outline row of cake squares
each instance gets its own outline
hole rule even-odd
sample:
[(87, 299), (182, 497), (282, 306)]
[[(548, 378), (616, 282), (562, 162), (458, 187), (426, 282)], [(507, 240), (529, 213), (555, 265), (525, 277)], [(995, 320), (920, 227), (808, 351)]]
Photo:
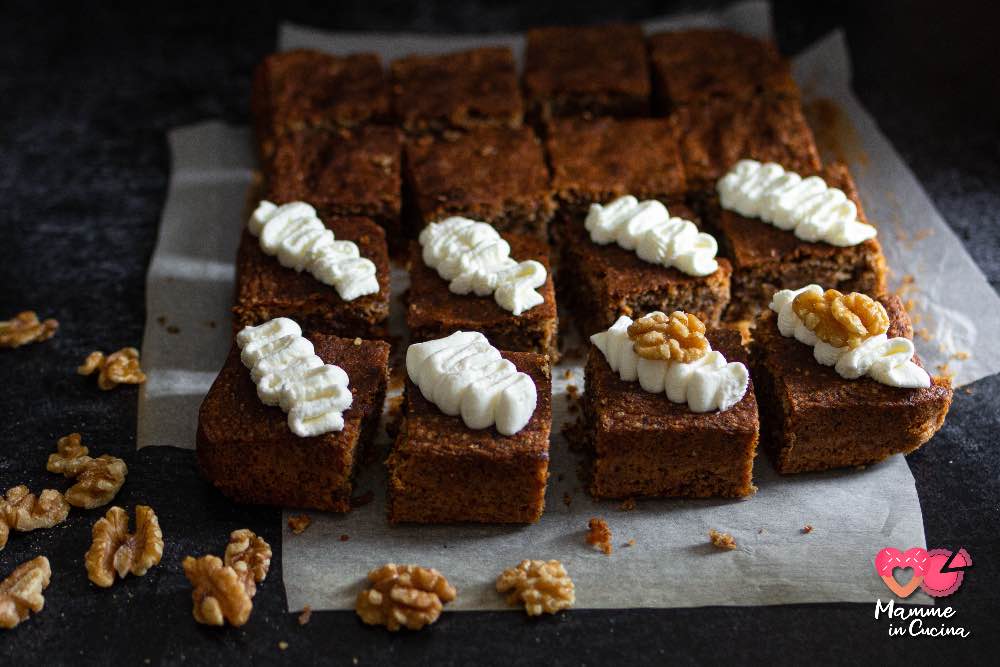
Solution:
[[(760, 437), (778, 472), (796, 473), (870, 464), (920, 447), (941, 428), (953, 395), (948, 380), (930, 377), (914, 354), (908, 320), (897, 297), (883, 301), (836, 293), (833, 298), (867, 317), (856, 344), (836, 340), (837, 330), (810, 320), (832, 296), (816, 285), (776, 293), (760, 322), (752, 355), (733, 329), (707, 329), (692, 314), (655, 312), (636, 320), (623, 315), (614, 325), (590, 338), (581, 420), (566, 435), (587, 457), (586, 484), (594, 498), (689, 497), (745, 497), (753, 494), (752, 472)], [(357, 501), (352, 479), (374, 444), (389, 374), (389, 344), (304, 331), (292, 319), (278, 318), (240, 331), (226, 364), (204, 400), (199, 416), (197, 455), (201, 471), (218, 489), (238, 502), (349, 512)], [(533, 523), (543, 514), (549, 473), (552, 418), (552, 366), (546, 355), (498, 350), (482, 333), (460, 331), (407, 349), (405, 396), (401, 423), (386, 464), (389, 480), (386, 517), (392, 523)]]
[(306, 49), (270, 55), (255, 72), (253, 106), (261, 135), (273, 138), (290, 131), (314, 127), (339, 128), (371, 123), (395, 124), (412, 133), (483, 127), (520, 127), (526, 116), (531, 123), (558, 117), (595, 116), (621, 117), (662, 115), (680, 106), (721, 98), (748, 99), (762, 95), (794, 98), (799, 95), (788, 65), (771, 43), (723, 29), (690, 29), (660, 33), (646, 38), (638, 25), (612, 25), (538, 28), (527, 31), (523, 78), (519, 80), (514, 53), (507, 47), (487, 47), (436, 55), (412, 55), (391, 62), (386, 77), (380, 58), (373, 53), (336, 56)]

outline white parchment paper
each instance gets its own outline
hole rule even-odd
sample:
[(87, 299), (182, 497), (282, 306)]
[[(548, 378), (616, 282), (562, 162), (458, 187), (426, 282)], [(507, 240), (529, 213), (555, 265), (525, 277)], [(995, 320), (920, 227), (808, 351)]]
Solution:
[[(543, 519), (534, 526), (389, 526), (384, 519), (385, 472), (382, 465), (371, 465), (360, 474), (356, 492), (374, 491), (375, 501), (346, 515), (311, 513), (314, 522), (302, 535), (283, 535), (282, 560), (289, 609), (350, 609), (366, 571), (386, 561), (415, 562), (440, 568), (461, 591), (453, 609), (488, 609), (505, 607), (492, 587), (496, 573), (524, 558), (560, 558), (577, 583), (578, 607), (601, 608), (771, 604), (886, 599), (889, 594), (872, 569), (874, 554), (884, 546), (925, 546), (919, 503), (908, 466), (901, 455), (865, 470), (778, 477), (764, 456), (758, 457), (754, 477), (760, 491), (750, 500), (640, 501), (633, 512), (617, 511), (617, 503), (595, 503), (582, 490), (576, 474), (578, 460), (558, 433), (569, 418), (566, 385), (582, 386), (581, 360), (567, 360), (554, 371), (552, 470)], [(173, 172), (157, 245), (147, 280), (147, 320), (142, 357), (149, 379), (140, 394), (138, 444), (194, 448), (198, 406), (227, 354), (233, 289), (233, 265), (254, 159), (248, 130), (208, 123), (172, 131)], [(809, 104), (818, 100), (822, 119), (837, 121), (818, 136), (826, 154), (848, 160), (857, 178), (869, 216), (877, 224), (897, 285), (904, 285), (928, 336), (915, 341), (928, 366), (948, 363), (960, 385), (1000, 371), (1000, 345), (984, 338), (967, 361), (952, 359), (955, 352), (973, 352), (977, 333), (1000, 326), (1000, 301), (897, 154), (849, 90), (850, 67), (843, 38), (836, 33), (794, 60), (795, 73)], [(486, 44), (509, 44), (520, 54), (521, 36), (441, 36), (326, 33), (284, 25), (279, 40), (281, 48), (312, 47), (335, 52), (378, 51), (387, 59), (414, 52), (439, 52)], [(766, 4), (744, 3), (722, 12), (648, 22), (646, 30), (695, 25), (732, 27), (761, 37), (770, 34)], [(605, 517), (614, 532), (615, 553), (609, 558), (583, 544), (588, 518)], [(402, 334), (398, 297), (408, 280), (398, 268), (393, 272), (393, 334)], [(712, 528), (734, 534), (739, 548), (721, 553), (708, 544), (707, 533)], [(919, 592), (907, 601), (927, 603), (931, 600)]]

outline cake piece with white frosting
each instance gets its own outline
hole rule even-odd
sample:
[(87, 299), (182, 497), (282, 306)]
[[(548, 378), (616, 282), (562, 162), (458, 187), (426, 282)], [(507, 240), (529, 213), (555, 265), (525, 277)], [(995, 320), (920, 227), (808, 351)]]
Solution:
[(236, 343), (201, 406), (197, 434), (197, 455), (201, 473), (221, 492), (237, 502), (346, 512), (350, 510), (354, 471), (376, 435), (388, 379), (389, 349), (388, 343), (339, 337), (307, 331), (303, 338), (294, 322), (270, 323), (270, 335), (243, 336), (243, 349)]
[(657, 199), (643, 200), (627, 195), (610, 201), (593, 203), (586, 215), (566, 217), (557, 222), (555, 228), (562, 255), (558, 277), (560, 293), (570, 304), (574, 320), (585, 337), (606, 329), (622, 315), (637, 317), (656, 310), (669, 312), (680, 310), (694, 314), (711, 327), (717, 325), (729, 300), (731, 265), (727, 259), (716, 254), (716, 240), (701, 228), (693, 211), (682, 204), (665, 205)]
[[(913, 350), (911, 321), (897, 296), (873, 300), (851, 294), (840, 297), (814, 285), (776, 292), (753, 333), (757, 351), (753, 373), (760, 403), (765, 445), (779, 472), (789, 473), (871, 465), (894, 454), (911, 452), (929, 440), (942, 425), (953, 397), (949, 379), (929, 376)], [(839, 306), (826, 308), (835, 299), (842, 302), (847, 296), (850, 314)]]
[[(747, 354), (737, 332), (720, 329), (706, 331), (699, 321), (684, 312), (671, 314), (655, 313), (635, 321), (625, 315), (609, 329), (592, 336), (586, 368), (586, 385), (579, 422), (566, 436), (589, 454), (591, 494), (597, 498), (666, 497), (740, 497), (753, 493), (752, 470), (759, 430), (756, 399), (747, 368)], [(663, 328), (646, 326), (657, 321)]]
[(551, 367), (546, 357), (531, 353), (498, 351), (480, 332), (458, 332), (446, 337), (409, 346), (406, 357), (407, 377), (403, 420), (387, 464), (389, 472), (389, 521), (394, 522), (445, 523), (455, 522), (526, 523), (537, 521), (543, 510), (548, 467), (549, 436), (551, 427)]
[(725, 318), (730, 321), (749, 320), (766, 307), (774, 291), (781, 289), (793, 289), (812, 282), (845, 292), (855, 291), (880, 296), (885, 294), (885, 262), (875, 228), (866, 217), (856, 187), (846, 167), (840, 164), (829, 165), (818, 173), (799, 173), (780, 164), (741, 160), (717, 183), (719, 203), (707, 203), (709, 225), (717, 231), (722, 251), (733, 263), (732, 300)]
[(419, 342), (443, 337), (457, 330), (478, 330), (500, 349), (541, 353), (556, 358), (558, 325), (555, 293), (547, 243), (533, 236), (497, 231), (490, 225), (462, 217), (452, 217), (427, 225), (411, 248), (409, 267), (410, 275), (406, 320), (413, 341)]

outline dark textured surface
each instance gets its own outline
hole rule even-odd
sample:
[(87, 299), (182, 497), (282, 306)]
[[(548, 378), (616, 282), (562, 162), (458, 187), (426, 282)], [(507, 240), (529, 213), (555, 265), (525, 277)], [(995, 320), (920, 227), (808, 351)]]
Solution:
[[(81, 561), (97, 511), (72, 511), (69, 521), (55, 529), (13, 536), (0, 558), (0, 573), (41, 552), (53, 561), (45, 611), (16, 630), (0, 634), (0, 661), (22, 664), (183, 663), (289, 662), (467, 664), (474, 661), (568, 664), (621, 662), (691, 664), (724, 658), (747, 662), (936, 660), (995, 648), (1000, 510), (998, 376), (958, 392), (947, 425), (929, 445), (909, 458), (921, 496), (929, 546), (966, 546), (976, 563), (961, 591), (946, 601), (958, 610), (954, 622), (973, 631), (970, 639), (887, 638), (887, 623), (873, 620), (871, 605), (818, 605), (607, 612), (579, 611), (529, 622), (519, 613), (447, 614), (427, 632), (395, 635), (362, 626), (351, 612), (316, 613), (304, 628), (283, 607), (280, 548), (249, 623), (240, 630), (196, 627), (179, 559), (188, 553), (220, 552), (230, 530), (248, 525), (279, 547), (279, 511), (234, 506), (198, 478), (193, 453), (165, 448), (134, 451), (135, 388), (104, 393), (72, 371), (89, 350), (141, 343), (144, 278), (166, 189), (170, 163), (163, 132), (174, 126), (211, 118), (246, 123), (250, 69), (272, 47), (279, 17), (334, 28), (437, 31), (518, 29), (535, 24), (645, 17), (671, 9), (654, 2), (498, 4), (427, 2), (407, 7), (381, 0), (338, 5), (321, 16), (283, 4), (279, 10), (249, 3), (213, 8), (203, 2), (127, 17), (82, 4), (54, 10), (28, 3), (5, 6), (0, 31), (0, 317), (31, 307), (62, 322), (58, 336), (46, 343), (0, 354), (0, 486), (67, 487), (62, 479), (44, 472), (44, 460), (58, 436), (79, 429), (92, 449), (125, 457), (131, 475), (115, 502), (130, 507), (141, 501), (155, 507), (168, 540), (162, 564), (145, 575), (99, 591), (87, 582)], [(803, 47), (839, 23), (847, 26), (859, 94), (994, 285), (1000, 285), (1000, 153), (994, 35), (982, 8), (903, 2), (811, 5), (815, 15), (804, 16), (800, 3), (787, 2), (776, 7), (778, 33), (786, 52)]]

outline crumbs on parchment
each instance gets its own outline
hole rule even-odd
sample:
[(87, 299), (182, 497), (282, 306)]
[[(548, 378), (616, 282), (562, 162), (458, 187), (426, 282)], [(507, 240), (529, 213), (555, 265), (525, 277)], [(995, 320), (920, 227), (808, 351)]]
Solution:
[(606, 521), (600, 518), (594, 517), (589, 520), (588, 525), (588, 531), (585, 538), (587, 543), (600, 549), (605, 555), (609, 555), (613, 552), (612, 541), (612, 533)]
[(710, 529), (708, 536), (713, 547), (724, 550), (733, 550), (737, 548), (737, 544), (735, 539), (731, 534), (720, 532), (714, 529)]

